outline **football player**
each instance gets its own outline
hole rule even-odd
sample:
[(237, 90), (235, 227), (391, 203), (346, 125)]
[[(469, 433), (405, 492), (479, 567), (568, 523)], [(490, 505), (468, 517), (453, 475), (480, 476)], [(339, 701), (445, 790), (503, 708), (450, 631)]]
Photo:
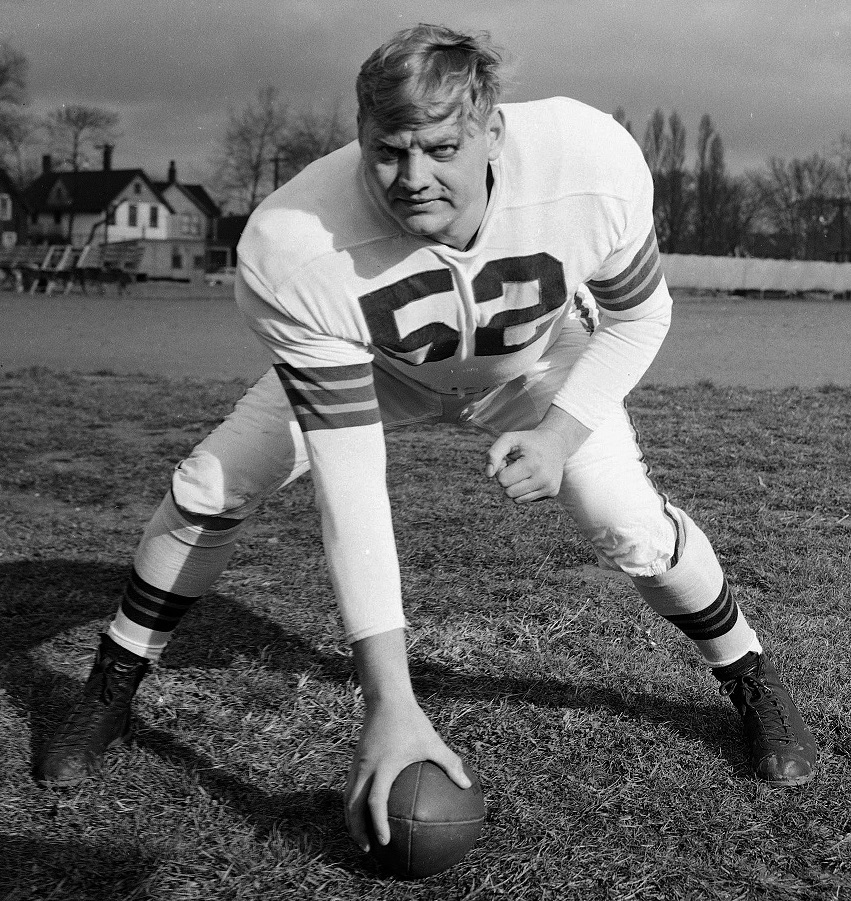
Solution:
[(45, 783), (72, 784), (98, 769), (104, 750), (128, 737), (133, 692), (185, 613), (225, 569), (244, 521), (268, 495), (312, 469), (330, 574), (365, 700), (364, 722), (348, 778), (345, 813), (352, 838), (367, 848), (367, 810), (382, 844), (389, 839), (386, 803), (391, 784), (404, 766), (421, 759), (435, 760), (462, 788), (468, 785), (458, 757), (439, 736), (416, 701), (408, 673), (400, 576), (385, 477), (385, 431), (417, 423), (464, 423), (493, 436), (484, 471), (518, 505), (557, 497), (605, 566), (627, 574), (645, 603), (689, 637), (741, 715), (754, 775), (775, 785), (798, 786), (812, 778), (817, 760), (814, 740), (733, 596), (708, 539), (691, 518), (654, 488), (623, 402), (653, 360), (669, 327), (671, 307), (654, 232), (651, 177), (637, 143), (609, 116), (569, 98), (500, 104), (501, 56), (488, 38), (424, 24), (397, 34), (367, 59), (357, 78), (358, 140), (313, 164), (266, 199), (251, 216), (238, 248), (237, 303), (274, 360), (273, 368), (240, 400), (231, 414), (175, 469), (170, 490), (145, 530), (120, 607), (101, 643), (83, 695), (37, 763), (37, 777)]

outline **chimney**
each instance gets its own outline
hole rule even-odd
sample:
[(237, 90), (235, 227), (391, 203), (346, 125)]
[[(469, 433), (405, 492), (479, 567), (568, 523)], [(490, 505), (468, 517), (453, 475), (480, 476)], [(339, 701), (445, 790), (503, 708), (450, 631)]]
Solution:
[(103, 144), (103, 171), (111, 171), (112, 167), (112, 156), (114, 145), (107, 143)]
[(52, 158), (50, 154), (44, 154), (42, 157), (42, 170), (43, 174), (49, 174), (52, 170)]
[(168, 172), (168, 184), (176, 184), (176, 165), (174, 160), (172, 160), (169, 165)]

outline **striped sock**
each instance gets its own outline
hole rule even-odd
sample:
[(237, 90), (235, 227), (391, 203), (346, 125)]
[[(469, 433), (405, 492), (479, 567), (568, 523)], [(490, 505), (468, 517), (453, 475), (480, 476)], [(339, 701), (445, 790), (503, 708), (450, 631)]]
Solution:
[(172, 633), (198, 597), (187, 597), (158, 589), (141, 579), (134, 567), (126, 584), (119, 609), (107, 633), (117, 643), (136, 654), (154, 661), (159, 659)]
[(726, 579), (724, 577), (721, 591), (716, 599), (708, 606), (695, 612), (680, 614), (661, 614), (670, 622), (695, 642), (708, 641), (722, 636), (733, 629), (740, 614), (740, 610), (733, 597)]
[(663, 574), (649, 577), (633, 577), (633, 582), (641, 595), (651, 608), (678, 628), (692, 641), (710, 668), (722, 667), (738, 660), (750, 651), (762, 652), (760, 643), (734, 598), (708, 539), (686, 514), (672, 507), (678, 521), (680, 555), (676, 564)]
[(117, 643), (134, 653), (154, 661), (158, 659), (168, 642), (172, 633), (196, 599), (209, 590), (225, 568), (234, 550), (242, 525), (242, 521), (217, 519), (205, 524), (183, 513), (177, 506), (169, 492), (147, 526), (135, 556), (133, 569), (127, 582), (119, 609), (108, 631), (109, 636)]

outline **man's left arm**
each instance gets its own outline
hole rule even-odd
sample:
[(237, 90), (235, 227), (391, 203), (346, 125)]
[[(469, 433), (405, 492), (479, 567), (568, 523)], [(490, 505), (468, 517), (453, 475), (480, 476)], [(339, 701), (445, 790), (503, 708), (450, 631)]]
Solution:
[(642, 159), (638, 164), (638, 186), (628, 212), (627, 223), (621, 242), (588, 285), (600, 312), (600, 322), (539, 426), (535, 430), (504, 433), (488, 451), (486, 476), (496, 478), (509, 497), (519, 504), (557, 495), (565, 463), (595, 429), (622, 408), (625, 397), (634, 388), (657, 354), (669, 329), (672, 303), (662, 271), (652, 214), (653, 185), (649, 171)]

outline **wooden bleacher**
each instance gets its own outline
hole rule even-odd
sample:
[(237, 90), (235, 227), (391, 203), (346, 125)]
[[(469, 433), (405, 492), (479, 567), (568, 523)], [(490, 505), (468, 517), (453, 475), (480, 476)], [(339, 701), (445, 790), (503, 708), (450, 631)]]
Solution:
[(75, 288), (87, 294), (89, 286), (96, 286), (102, 295), (107, 285), (114, 284), (120, 294), (134, 282), (144, 253), (144, 248), (138, 240), (104, 245), (89, 244), (77, 249), (69, 245), (22, 245), (0, 251), (0, 287), (33, 294), (38, 292), (50, 295), (56, 291), (67, 294)]
[(21, 245), (0, 252), (0, 271), (3, 275), (3, 285), (10, 287), (19, 292), (29, 290), (35, 274), (40, 271), (44, 262), (50, 251), (50, 247)]

